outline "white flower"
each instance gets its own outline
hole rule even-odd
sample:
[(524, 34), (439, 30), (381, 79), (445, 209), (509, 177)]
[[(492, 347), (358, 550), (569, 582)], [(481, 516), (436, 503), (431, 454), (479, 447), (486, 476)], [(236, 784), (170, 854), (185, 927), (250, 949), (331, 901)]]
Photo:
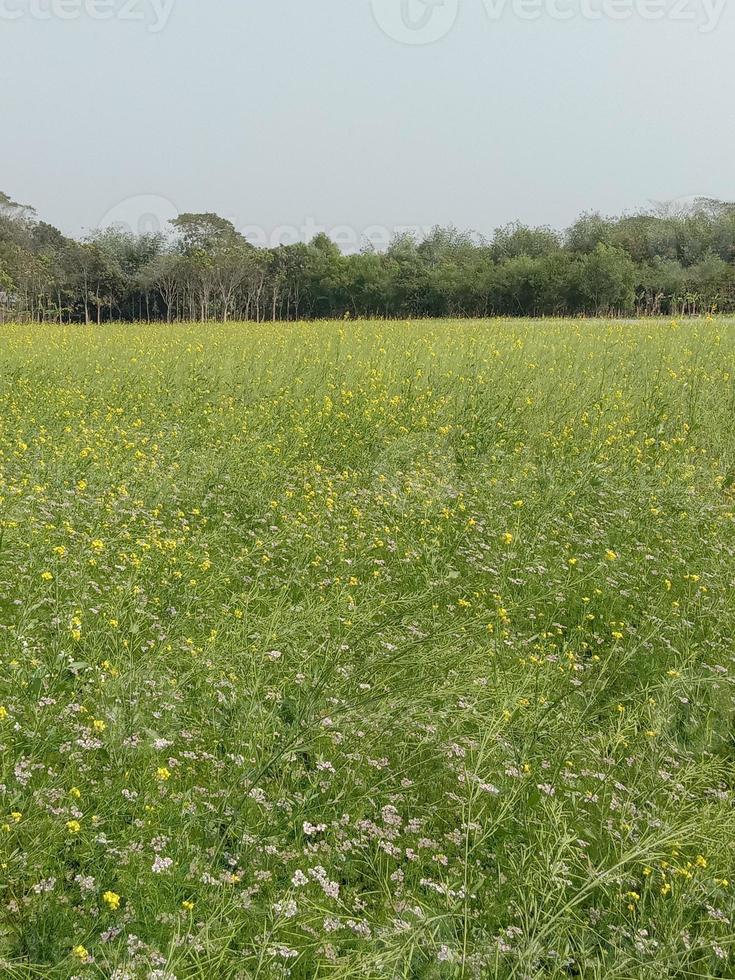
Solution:
[(168, 870), (173, 864), (173, 860), (169, 857), (162, 857), (157, 854), (154, 861), (151, 869), (153, 873), (160, 874)]

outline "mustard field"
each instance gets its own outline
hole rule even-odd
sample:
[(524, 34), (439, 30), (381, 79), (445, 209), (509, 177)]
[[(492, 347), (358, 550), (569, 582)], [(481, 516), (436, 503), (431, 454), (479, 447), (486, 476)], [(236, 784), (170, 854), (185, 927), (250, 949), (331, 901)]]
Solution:
[(454, 321), (72, 326), (2, 325), (0, 347), (0, 977), (131, 980), (311, 978), (484, 978), (622, 980), (735, 976), (735, 319)]

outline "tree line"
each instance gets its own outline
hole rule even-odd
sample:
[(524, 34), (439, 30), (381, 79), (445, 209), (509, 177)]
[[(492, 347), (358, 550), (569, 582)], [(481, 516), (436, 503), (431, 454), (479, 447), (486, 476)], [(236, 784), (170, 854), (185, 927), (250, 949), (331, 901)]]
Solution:
[(229, 221), (213, 213), (182, 214), (170, 222), (170, 233), (136, 235), (118, 226), (103, 229), (78, 242), (37, 218), (35, 211), (0, 193), (0, 319), (66, 322), (217, 320), (266, 320), (357, 316), (372, 317), (640, 315), (687, 315), (735, 311), (735, 204), (700, 198), (685, 208), (664, 208), (613, 218), (587, 212), (564, 232), (514, 223), (498, 229), (489, 240), (440, 226), (421, 238), (408, 234), (396, 235), (383, 252), (368, 246), (358, 253), (346, 255), (323, 233), (308, 242), (261, 249), (248, 242)]

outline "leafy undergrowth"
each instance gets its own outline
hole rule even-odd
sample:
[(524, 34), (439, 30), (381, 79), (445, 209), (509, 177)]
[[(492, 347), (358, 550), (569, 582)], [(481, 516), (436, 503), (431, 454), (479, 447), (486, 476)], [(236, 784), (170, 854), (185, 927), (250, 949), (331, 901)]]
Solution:
[(692, 322), (478, 322), (52, 327), (5, 326), (0, 337), (0, 790), (0, 972), (8, 978), (569, 978), (627, 980), (735, 976), (734, 656), (735, 608), (735, 322), (714, 319)]

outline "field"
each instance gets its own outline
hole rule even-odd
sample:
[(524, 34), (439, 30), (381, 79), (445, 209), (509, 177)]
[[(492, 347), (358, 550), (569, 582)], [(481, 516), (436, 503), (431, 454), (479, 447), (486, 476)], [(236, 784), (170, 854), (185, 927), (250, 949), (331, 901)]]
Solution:
[(0, 976), (14, 978), (524, 978), (622, 979), (735, 977), (735, 739), (735, 320), (711, 318), (682, 322), (525, 321), (65, 327), (5, 325), (0, 336), (0, 807)]

